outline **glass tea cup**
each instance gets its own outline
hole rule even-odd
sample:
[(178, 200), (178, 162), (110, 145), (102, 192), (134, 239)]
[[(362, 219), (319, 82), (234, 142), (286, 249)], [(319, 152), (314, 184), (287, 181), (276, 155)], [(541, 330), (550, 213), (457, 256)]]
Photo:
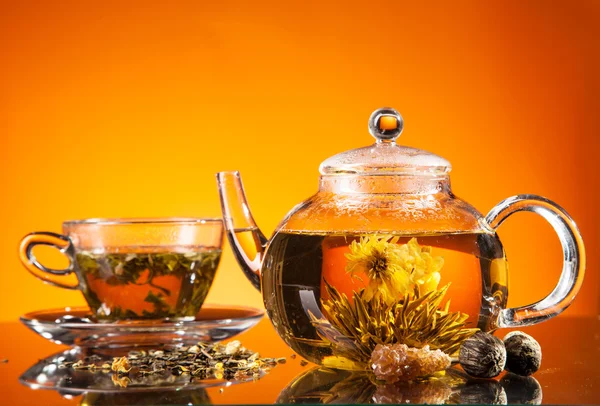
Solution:
[[(47, 283), (67, 289), (81, 290), (96, 320), (105, 321), (152, 319), (193, 320), (204, 302), (212, 283), (220, 260), (223, 237), (223, 222), (219, 219), (181, 218), (91, 219), (63, 222), (63, 234), (48, 232), (36, 232), (28, 234), (22, 239), (20, 247), (20, 258), (25, 267), (33, 274)], [(63, 269), (53, 269), (42, 265), (32, 251), (38, 245), (54, 246), (69, 259), (69, 265)]]

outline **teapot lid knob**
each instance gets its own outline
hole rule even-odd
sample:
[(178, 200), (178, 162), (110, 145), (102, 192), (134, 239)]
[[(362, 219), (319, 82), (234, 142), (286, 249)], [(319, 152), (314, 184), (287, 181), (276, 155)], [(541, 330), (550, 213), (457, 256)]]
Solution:
[(377, 141), (377, 143), (388, 142), (394, 142), (400, 135), (403, 129), (403, 125), (404, 125), (402, 116), (393, 108), (384, 107), (376, 110), (372, 113), (369, 119), (369, 132)]
[(371, 114), (369, 121), (369, 132), (376, 139), (376, 143), (368, 146), (339, 153), (323, 161), (320, 166), (320, 175), (403, 175), (407, 174), (432, 175), (436, 176), (448, 173), (451, 169), (450, 163), (441, 157), (426, 151), (396, 144), (395, 140), (400, 136), (404, 124), (402, 116), (394, 109), (385, 107), (378, 109)]

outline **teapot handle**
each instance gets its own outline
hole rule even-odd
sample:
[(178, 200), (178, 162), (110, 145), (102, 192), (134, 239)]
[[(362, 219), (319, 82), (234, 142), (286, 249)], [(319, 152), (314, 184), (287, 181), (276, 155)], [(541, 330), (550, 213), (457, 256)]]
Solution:
[(562, 272), (558, 283), (552, 292), (542, 300), (526, 306), (505, 309), (501, 310), (497, 323), (498, 327), (503, 328), (521, 327), (536, 324), (558, 315), (570, 305), (581, 288), (585, 271), (585, 249), (581, 235), (574, 221), (565, 210), (552, 201), (536, 195), (517, 195), (503, 201), (493, 208), (486, 218), (487, 223), (495, 231), (511, 214), (521, 211), (531, 211), (544, 217), (552, 226), (558, 235), (562, 246), (564, 262)]

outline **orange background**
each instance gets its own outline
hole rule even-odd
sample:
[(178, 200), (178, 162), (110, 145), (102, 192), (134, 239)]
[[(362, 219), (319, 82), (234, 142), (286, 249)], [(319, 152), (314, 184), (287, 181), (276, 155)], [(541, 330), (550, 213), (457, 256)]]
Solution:
[[(388, 104), (403, 113), (406, 125), (400, 143), (436, 152), (453, 162), (453, 191), (485, 213), (503, 198), (520, 193), (541, 194), (561, 203), (580, 225), (588, 251), (588, 270), (583, 289), (567, 315), (599, 314), (599, 283), (597, 270), (600, 221), (597, 205), (600, 69), (600, 9), (598, 1), (415, 2), (301, 3), (254, 1), (209, 2), (29, 1), (0, 3), (0, 226), (0, 320), (15, 320), (20, 314), (41, 308), (83, 304), (82, 295), (42, 284), (26, 272), (16, 257), (20, 237), (33, 230), (60, 231), (61, 221), (73, 218), (151, 216), (216, 216), (220, 214), (214, 172), (240, 169), (255, 217), (268, 236), (290, 208), (317, 190), (319, 162), (335, 153), (368, 144), (367, 119), (374, 109)], [(531, 214), (518, 214), (499, 230), (511, 263), (510, 306), (536, 301), (552, 290), (560, 272), (560, 244), (547, 223)], [(261, 298), (238, 270), (228, 246), (208, 301), (262, 306)]]

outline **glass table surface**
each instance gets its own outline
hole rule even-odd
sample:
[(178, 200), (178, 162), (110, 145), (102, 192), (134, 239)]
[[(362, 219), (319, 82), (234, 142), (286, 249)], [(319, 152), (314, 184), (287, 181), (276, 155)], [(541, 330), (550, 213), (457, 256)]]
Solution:
[[(47, 375), (36, 377), (40, 384), (36, 390), (20, 382), (20, 377), (34, 366), (55, 354), (63, 352), (70, 348), (49, 342), (17, 322), (0, 323), (0, 385), (1, 393), (0, 404), (12, 405), (29, 404), (52, 405), (101, 405), (155, 404), (168, 405), (209, 404), (336, 403), (444, 403), (512, 404), (517, 403), (542, 404), (600, 404), (600, 317), (586, 318), (563, 316), (523, 330), (538, 340), (543, 350), (542, 368), (530, 379), (503, 374), (493, 380), (468, 380), (460, 368), (454, 367), (447, 371), (445, 378), (422, 383), (387, 385), (375, 385), (365, 375), (322, 368), (305, 362), (298, 356), (292, 357), (293, 352), (277, 335), (268, 319), (264, 318), (255, 327), (236, 337), (245, 347), (258, 352), (264, 357), (286, 357), (286, 363), (276, 367), (258, 380), (240, 383), (202, 387), (160, 388), (138, 391), (116, 386), (108, 390), (94, 390), (78, 392), (44, 389), (44, 381), (48, 379)], [(498, 331), (498, 336), (503, 337), (509, 330)], [(459, 384), (449, 385), (450, 378)]]

